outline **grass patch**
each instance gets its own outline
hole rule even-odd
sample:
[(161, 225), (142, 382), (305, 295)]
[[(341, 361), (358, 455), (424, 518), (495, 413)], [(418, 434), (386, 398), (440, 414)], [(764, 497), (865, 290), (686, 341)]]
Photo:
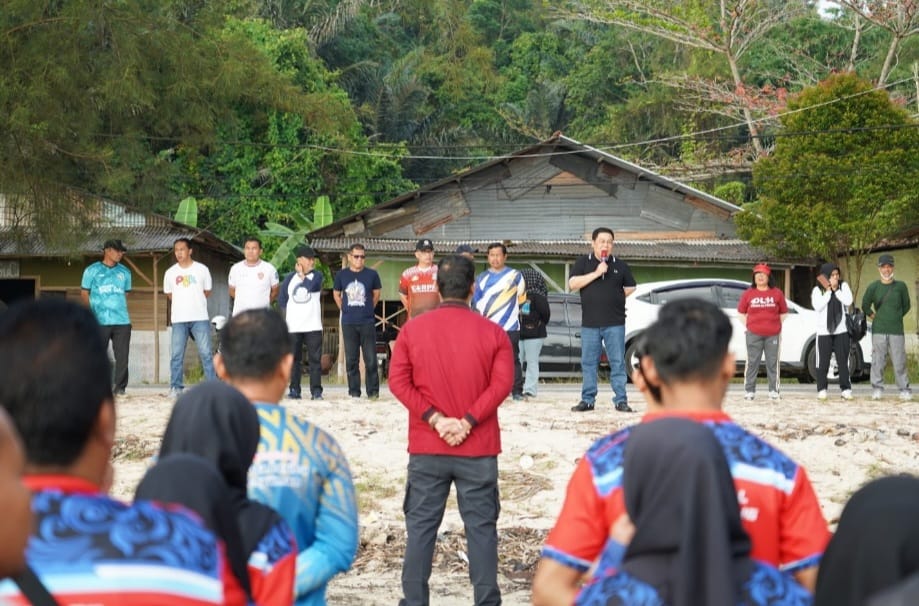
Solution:
[(372, 511), (380, 510), (380, 502), (396, 497), (402, 489), (402, 485), (387, 478), (381, 474), (371, 474), (364, 477), (354, 479), (354, 482), (357, 499), (358, 511), (362, 516)]

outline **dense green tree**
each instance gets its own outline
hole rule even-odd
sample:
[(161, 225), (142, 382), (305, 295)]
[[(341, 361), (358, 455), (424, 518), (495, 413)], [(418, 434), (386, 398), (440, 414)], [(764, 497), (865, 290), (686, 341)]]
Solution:
[(0, 190), (35, 212), (30, 221), (50, 239), (63, 231), (55, 226), (79, 211), (65, 192), (79, 191), (108, 196), (148, 209), (166, 196), (177, 169), (169, 160), (178, 147), (199, 145), (209, 140), (221, 125), (234, 121), (233, 105), (238, 103), (308, 114), (308, 106), (295, 86), (273, 69), (269, 61), (243, 36), (221, 30), (227, 8), (219, 3), (172, 0), (35, 2), (31, 0), (7, 0), (0, 11), (0, 126)]
[(736, 217), (740, 235), (779, 256), (831, 259), (844, 257), (850, 280), (860, 275), (865, 252), (880, 241), (919, 221), (919, 128), (902, 108), (893, 103), (885, 91), (872, 89), (871, 84), (851, 74), (839, 74), (803, 91), (789, 102), (789, 113), (782, 118), (783, 132), (772, 155), (761, 159), (754, 165), (754, 182), (760, 199)]
[(200, 223), (235, 242), (271, 223), (294, 226), (300, 217), (309, 214), (317, 196), (328, 195), (334, 216), (342, 217), (398, 194), (412, 185), (401, 177), (399, 161), (405, 151), (396, 146), (385, 146), (371, 150), (345, 93), (335, 82), (334, 76), (310, 53), (306, 32), (301, 29), (278, 30), (261, 20), (229, 20), (226, 30), (244, 35), (276, 70), (298, 85), (298, 92), (316, 111), (308, 114), (268, 110), (253, 104), (240, 103), (235, 106), (235, 118), (219, 129), (216, 138), (206, 146), (188, 146), (179, 150), (175, 162), (184, 178), (176, 183), (176, 197), (192, 195), (199, 199)]

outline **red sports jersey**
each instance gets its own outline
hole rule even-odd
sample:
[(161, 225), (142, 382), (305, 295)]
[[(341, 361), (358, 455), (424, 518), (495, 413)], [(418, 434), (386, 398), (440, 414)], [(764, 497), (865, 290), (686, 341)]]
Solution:
[[(752, 541), (751, 557), (790, 572), (816, 565), (831, 537), (815, 493), (804, 469), (784, 454), (736, 424), (724, 412), (697, 412), (680, 414), (710, 426), (724, 449), (736, 486), (743, 524)], [(564, 505), (554, 528), (548, 536), (541, 554), (577, 570), (586, 571), (602, 551), (613, 523), (626, 511), (622, 486), (623, 458), (630, 427), (596, 441), (580, 461), (569, 483)], [(653, 413), (645, 416), (642, 421), (646, 422), (673, 413)]]
[(412, 318), (436, 307), (440, 301), (436, 280), (437, 276), (437, 266), (433, 265), (423, 269), (416, 265), (407, 269), (402, 273), (399, 286), (400, 294), (406, 296), (408, 304), (407, 309), (408, 318)]

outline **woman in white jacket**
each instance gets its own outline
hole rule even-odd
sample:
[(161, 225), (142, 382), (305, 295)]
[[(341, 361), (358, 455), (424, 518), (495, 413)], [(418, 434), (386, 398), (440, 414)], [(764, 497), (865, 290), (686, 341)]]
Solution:
[(853, 301), (853, 295), (848, 285), (840, 277), (839, 267), (832, 263), (825, 263), (820, 268), (817, 278), (818, 285), (813, 288), (811, 295), (812, 308), (817, 312), (817, 379), (818, 399), (827, 400), (828, 373), (831, 354), (835, 354), (838, 367), (839, 386), (843, 400), (852, 400), (852, 393), (848, 363), (850, 343), (845, 320), (845, 310)]

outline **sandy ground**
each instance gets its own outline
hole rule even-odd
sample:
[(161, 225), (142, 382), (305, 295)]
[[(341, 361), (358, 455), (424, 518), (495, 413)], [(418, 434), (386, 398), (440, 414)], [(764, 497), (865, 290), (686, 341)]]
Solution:
[[(919, 399), (904, 404), (897, 400), (895, 389), (881, 402), (870, 401), (868, 384), (858, 384), (853, 402), (843, 402), (835, 391), (828, 402), (817, 402), (813, 386), (787, 386), (779, 403), (769, 402), (762, 393), (753, 403), (744, 401), (738, 385), (732, 386), (724, 408), (734, 419), (792, 456), (808, 470), (827, 520), (834, 525), (849, 495), (869, 479), (896, 472), (919, 473)], [(607, 406), (590, 413), (572, 414), (568, 409), (579, 400), (579, 384), (554, 384), (542, 386), (538, 398), (525, 402), (505, 402), (500, 411), (503, 451), (499, 459), (502, 507), (500, 521), (500, 576), (505, 605), (530, 604), (530, 583), (542, 540), (558, 514), (569, 476), (582, 453), (598, 437), (639, 420), (640, 414), (617, 413)], [(401, 595), (400, 576), (404, 531), (401, 509), (406, 465), (406, 413), (384, 387), (379, 401), (352, 400), (341, 386), (328, 386), (324, 402), (284, 401), (285, 406), (329, 431), (347, 452), (358, 493), (361, 527), (361, 547), (352, 570), (333, 579), (327, 596), (330, 605), (396, 604)], [(129, 499), (158, 444), (172, 405), (162, 388), (132, 388), (116, 403), (119, 417), (114, 494)], [(452, 496), (440, 534), (431, 583), (432, 603), (448, 606), (472, 603), (461, 522)], [(630, 394), (631, 404), (640, 413), (646, 408), (640, 395)]]

